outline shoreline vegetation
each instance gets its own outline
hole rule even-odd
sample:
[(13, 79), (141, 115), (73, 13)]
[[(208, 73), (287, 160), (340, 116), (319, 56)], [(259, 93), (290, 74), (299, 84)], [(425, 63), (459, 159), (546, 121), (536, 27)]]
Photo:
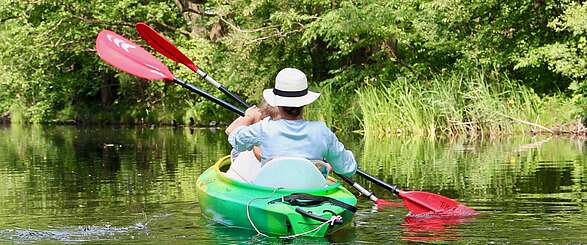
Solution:
[[(359, 124), (358, 129), (352, 132), (371, 138), (401, 137), (405, 135), (423, 137), (445, 137), (492, 138), (519, 134), (538, 135), (556, 135), (587, 136), (587, 128), (580, 118), (575, 118), (572, 112), (576, 109), (571, 101), (563, 95), (540, 97), (529, 89), (519, 86), (515, 82), (508, 80), (503, 81), (496, 87), (489, 86), (482, 75), (474, 75), (475, 82), (464, 82), (462, 77), (437, 78), (429, 82), (424, 86), (401, 79), (390, 83), (393, 87), (367, 87), (356, 92), (356, 98), (359, 109), (354, 115), (340, 115), (332, 105), (335, 99), (330, 88), (321, 88), (322, 97), (314, 106), (307, 108), (306, 117), (323, 121), (339, 130), (343, 130), (354, 124)], [(197, 123), (193, 117), (184, 117), (185, 121), (178, 121), (167, 116), (160, 117), (156, 114), (146, 118), (132, 119), (132, 116), (127, 116), (125, 121), (115, 121), (111, 114), (103, 113), (110, 117), (106, 120), (95, 117), (86, 122), (73, 119), (55, 119), (38, 123), (49, 125), (75, 125), (79, 126), (120, 125), (143, 127), (158, 127), (163, 126), (201, 128), (225, 127), (223, 122), (210, 121), (205, 124)], [(10, 113), (5, 113), (0, 121), (4, 124), (11, 124)], [(20, 118), (14, 123), (21, 124), (28, 124)]]
[(521, 86), (515, 81), (503, 78), (499, 81), (488, 81), (484, 73), (465, 76), (437, 77), (426, 83), (413, 83), (405, 79), (390, 82), (391, 86), (381, 88), (369, 87), (358, 92), (360, 106), (362, 113), (362, 127), (365, 135), (378, 138), (404, 134), (428, 137), (465, 135), (471, 138), (487, 137), (491, 138), (506, 135), (525, 133), (533, 135), (538, 134), (565, 135), (587, 135), (587, 128), (575, 114), (577, 109), (571, 99), (559, 94), (541, 97), (529, 88)]
[[(377, 1), (369, 0), (347, 1), (238, 1), (221, 2), (205, 1), (152, 1), (122, 0), (115, 4), (102, 0), (83, 2), (70, 0), (24, 1), (0, 0), (0, 123), (38, 123), (84, 125), (114, 125), (216, 127), (232, 121), (234, 114), (177, 86), (163, 82), (149, 82), (124, 74), (101, 61), (95, 51), (95, 37), (101, 29), (110, 29), (134, 41), (154, 53), (133, 29), (136, 22), (145, 22), (166, 36), (202, 68), (229, 89), (254, 104), (258, 103), (263, 89), (272, 86), (276, 72), (285, 67), (296, 67), (307, 73), (312, 89), (321, 92), (322, 97), (306, 111), (308, 118), (324, 121), (339, 132), (355, 132), (373, 139), (401, 136), (490, 138), (518, 134), (587, 135), (587, 25), (587, 4), (580, 1), (549, 2), (541, 1), (474, 2), (466, 1)], [(156, 55), (178, 76), (225, 100), (229, 99), (182, 66)]]

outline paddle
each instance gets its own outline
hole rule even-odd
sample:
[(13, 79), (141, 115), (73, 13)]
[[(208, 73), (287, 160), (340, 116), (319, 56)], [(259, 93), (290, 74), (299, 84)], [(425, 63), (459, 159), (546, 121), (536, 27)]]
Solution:
[(394, 193), (404, 200), (404, 204), (408, 209), (411, 215), (433, 214), (434, 213), (440, 214), (443, 216), (470, 216), (478, 214), (475, 210), (467, 207), (452, 199), (436, 194), (427, 192), (415, 191), (402, 191), (397, 186), (389, 184), (366, 173), (358, 169), (357, 170), (357, 174), (378, 185)]
[[(170, 80), (236, 113), (243, 116), (244, 112), (238, 108), (205, 92), (198, 88), (177, 78), (158, 60), (139, 46), (112, 31), (104, 30), (99, 33), (96, 42), (96, 48), (100, 57), (108, 63), (130, 74), (149, 80)], [(368, 180), (385, 188), (402, 198), (411, 215), (427, 214), (432, 212), (450, 216), (468, 216), (476, 214), (475, 211), (449, 198), (436, 194), (416, 191), (412, 192), (405, 192), (393, 185), (388, 184), (359, 170), (358, 169), (357, 173)], [(355, 183), (343, 178), (343, 179), (356, 188)], [(361, 187), (366, 193), (370, 193), (363, 188)]]
[(195, 86), (179, 79), (174, 76), (165, 65), (161, 63), (158, 59), (136, 44), (119, 35), (114, 32), (107, 30), (102, 30), (96, 38), (96, 50), (101, 59), (115, 67), (123, 71), (138, 77), (148, 80), (168, 80), (173, 82), (212, 101), (217, 104), (241, 115), (245, 115), (242, 110), (229, 103), (217, 98)]
[(352, 186), (363, 195), (367, 197), (372, 201), (379, 207), (388, 206), (401, 206), (401, 204), (396, 202), (387, 201), (387, 200), (377, 198), (374, 194), (374, 193), (369, 191), (351, 179), (345, 176), (335, 173), (337, 176)]
[(228, 96), (234, 99), (247, 108), (250, 107), (243, 99), (231, 92), (198, 67), (193, 61), (184, 54), (174, 45), (171, 42), (145, 23), (137, 23), (135, 27), (141, 37), (153, 48), (158, 52), (176, 62), (184, 65), (199, 75), (208, 82)]

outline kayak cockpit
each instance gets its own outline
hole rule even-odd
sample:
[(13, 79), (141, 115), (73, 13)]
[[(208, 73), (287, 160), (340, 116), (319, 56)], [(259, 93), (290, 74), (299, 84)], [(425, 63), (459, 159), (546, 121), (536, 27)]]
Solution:
[[(308, 160), (299, 158), (285, 157), (273, 160), (263, 165), (259, 163), (252, 153), (242, 152), (238, 158), (233, 158), (220, 161), (216, 165), (219, 177), (224, 181), (232, 182), (251, 187), (273, 189), (278, 188), (298, 191), (303, 190), (306, 192), (311, 190), (322, 191), (331, 189), (335, 189), (341, 184), (335, 179), (324, 175), (313, 162)], [(248, 161), (244, 165), (242, 160)]]

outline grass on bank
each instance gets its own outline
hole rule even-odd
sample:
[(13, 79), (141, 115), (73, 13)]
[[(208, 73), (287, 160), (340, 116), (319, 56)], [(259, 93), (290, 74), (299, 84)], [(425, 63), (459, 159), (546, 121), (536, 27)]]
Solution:
[(474, 137), (495, 136), (533, 130), (542, 130), (541, 125), (548, 127), (555, 127), (561, 124), (573, 121), (577, 110), (571, 100), (562, 96), (554, 96), (540, 97), (530, 89), (519, 85), (514, 81), (506, 78), (498, 81), (493, 80), (489, 81), (483, 73), (468, 76), (462, 75), (454, 75), (446, 77), (436, 77), (431, 80), (417, 83), (406, 79), (400, 79), (392, 81), (381, 87), (367, 87), (358, 91), (359, 104), (362, 112), (361, 125), (367, 137), (383, 137), (400, 134), (406, 134), (420, 136), (447, 136), (466, 135)]

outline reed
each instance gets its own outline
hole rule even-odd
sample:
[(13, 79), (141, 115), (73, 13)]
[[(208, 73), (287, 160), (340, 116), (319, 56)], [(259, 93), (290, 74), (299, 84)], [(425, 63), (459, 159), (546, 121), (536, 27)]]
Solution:
[(422, 82), (405, 79), (384, 82), (382, 86), (362, 88), (357, 92), (362, 115), (361, 125), (367, 137), (385, 137), (396, 135), (406, 134), (431, 137), (465, 135), (473, 137), (491, 137), (524, 131), (539, 130), (544, 125), (548, 127), (573, 120), (572, 105), (562, 96), (539, 97), (532, 89), (519, 85), (515, 81), (505, 77), (498, 79), (489, 79), (487, 75), (482, 72), (475, 74), (454, 74), (447, 76), (437, 76), (430, 80)]
[(346, 94), (339, 93), (336, 88), (334, 88), (330, 85), (324, 85), (313, 89), (313, 91), (321, 92), (320, 98), (313, 103), (307, 106), (305, 110), (305, 117), (310, 120), (317, 120), (325, 122), (328, 126), (337, 130), (347, 130), (357, 127), (358, 121), (353, 110), (355, 108), (352, 104), (354, 98)]

